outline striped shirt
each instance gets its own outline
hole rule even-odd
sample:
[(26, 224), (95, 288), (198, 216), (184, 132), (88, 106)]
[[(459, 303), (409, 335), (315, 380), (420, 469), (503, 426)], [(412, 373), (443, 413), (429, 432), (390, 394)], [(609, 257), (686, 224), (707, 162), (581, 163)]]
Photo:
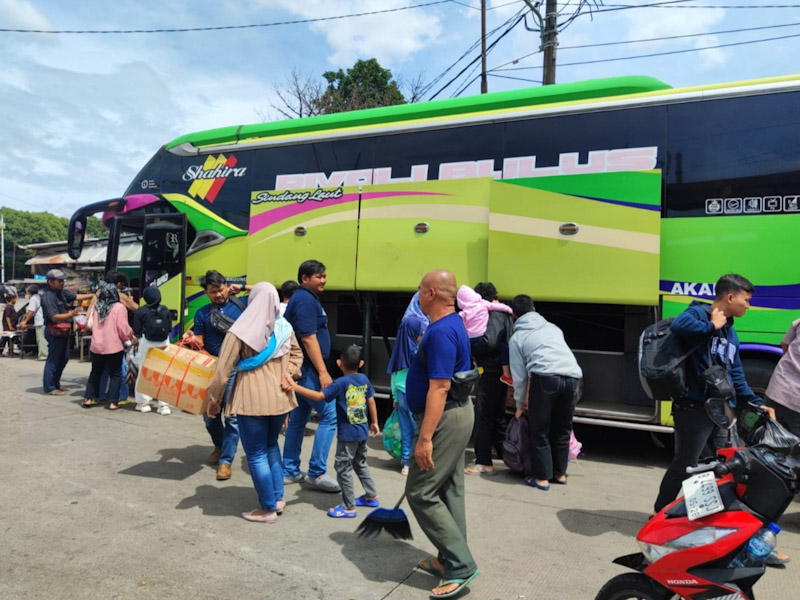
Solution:
[[(226, 405), (226, 415), (233, 414), (255, 416), (280, 415), (287, 413), (298, 405), (293, 391), (284, 391), (281, 387), (281, 380), (286, 373), (294, 379), (299, 374), (303, 359), (303, 354), (293, 333), (290, 352), (280, 357), (268, 361), (260, 367), (249, 371), (240, 371), (237, 375), (230, 397)], [(257, 353), (233, 334), (227, 333), (222, 344), (216, 371), (207, 392), (210, 402), (220, 403), (230, 374), (240, 359), (253, 356)]]

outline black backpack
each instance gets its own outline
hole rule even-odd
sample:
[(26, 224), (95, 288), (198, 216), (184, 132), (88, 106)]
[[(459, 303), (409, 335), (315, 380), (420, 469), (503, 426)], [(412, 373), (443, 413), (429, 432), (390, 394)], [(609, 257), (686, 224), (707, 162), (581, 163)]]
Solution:
[(503, 461), (507, 467), (513, 471), (530, 475), (532, 471), (531, 459), (529, 443), (529, 428), (527, 419), (523, 416), (518, 418), (512, 418), (509, 422), (506, 431), (506, 437), (502, 444), (503, 454)]
[(642, 387), (648, 397), (654, 400), (676, 400), (684, 396), (687, 390), (685, 363), (687, 357), (706, 340), (686, 350), (682, 338), (670, 330), (675, 317), (671, 317), (659, 321), (645, 328), (640, 336), (638, 352), (638, 367)]
[(172, 327), (171, 315), (169, 309), (163, 305), (159, 305), (156, 309), (147, 305), (147, 312), (142, 320), (142, 330), (145, 337), (150, 341), (161, 341), (169, 338)]

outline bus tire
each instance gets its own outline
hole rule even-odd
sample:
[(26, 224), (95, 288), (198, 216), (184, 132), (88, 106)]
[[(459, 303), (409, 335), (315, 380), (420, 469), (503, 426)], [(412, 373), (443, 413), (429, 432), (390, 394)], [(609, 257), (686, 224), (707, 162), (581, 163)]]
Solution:
[(762, 358), (742, 358), (742, 363), (747, 383), (756, 394), (763, 399), (773, 371), (777, 362)]

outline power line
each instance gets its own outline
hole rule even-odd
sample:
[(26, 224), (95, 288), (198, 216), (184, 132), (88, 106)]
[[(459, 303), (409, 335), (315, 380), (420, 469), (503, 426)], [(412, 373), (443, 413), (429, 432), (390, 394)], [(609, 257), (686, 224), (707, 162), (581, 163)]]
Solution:
[[(559, 46), (559, 50), (566, 50), (581, 49), (622, 45), (660, 41), (666, 41), (678, 39), (716, 35), (747, 32), (800, 26), (800, 22), (795, 23), (781, 24), (748, 28), (689, 34), (632, 40), (609, 42), (569, 46)], [(515, 64), (524, 59), (539, 54), (539, 50), (519, 57), (488, 70), (489, 71), (499, 70), (510, 64)]]
[(487, 73), (488, 75), (499, 78), (529, 82), (541, 84), (543, 82), (540, 80), (530, 79), (526, 78), (522, 78), (510, 76), (500, 75), (493, 73)]
[(454, 0), (436, 0), (430, 2), (402, 7), (381, 10), (326, 17), (259, 24), (237, 25), (189, 28), (140, 29), (136, 30), (52, 30), (0, 28), (0, 32), (11, 33), (73, 34), (125, 34), (178, 33), (226, 30), (260, 28), (311, 23), (390, 13), (449, 3), (455, 3)]
[[(478, 38), (464, 53), (442, 72), (424, 86), (420, 92), (420, 96), (427, 94), (438, 82), (460, 62), (465, 58), (481, 44), (481, 38)], [(518, 11), (503, 23), (490, 31), (487, 35), (487, 40), (498, 31), (519, 17), (525, 9)], [(466, 68), (475, 63), (474, 59)]]
[[(525, 1), (523, 0), (514, 0), (509, 2), (487, 8), (487, 12), (515, 4), (518, 4)], [(478, 11), (482, 9), (478, 6), (474, 6), (465, 2), (462, 2), (458, 0), (451, 0), (452, 4), (453, 3)]]
[[(641, 6), (631, 5), (606, 5), (607, 7), (616, 9), (625, 8), (654, 8), (677, 9), (765, 9), (800, 8), (800, 4), (766, 5), (686, 5), (682, 6), (656, 5), (645, 5)], [(597, 11), (601, 13), (606, 11)]]
[[(800, 37), (800, 33), (790, 35), (768, 38), (723, 44), (698, 48), (694, 48), (632, 56), (593, 60), (568, 63), (560, 63), (559, 66), (572, 66), (620, 61), (671, 55), (714, 49), (746, 45), (795, 38)], [(530, 67), (520, 67), (505, 69), (496, 69), (504, 72), (534, 69), (541, 69), (544, 67), (538, 66), (532, 66)]]
[[(456, 75), (428, 99), (432, 100), (448, 87), (455, 81), (476, 62), (480, 60), (480, 55), (479, 55), (469, 63)], [(494, 41), (487, 48), (487, 53), (501, 40), (521, 22), (525, 16), (520, 13), (510, 26)]]

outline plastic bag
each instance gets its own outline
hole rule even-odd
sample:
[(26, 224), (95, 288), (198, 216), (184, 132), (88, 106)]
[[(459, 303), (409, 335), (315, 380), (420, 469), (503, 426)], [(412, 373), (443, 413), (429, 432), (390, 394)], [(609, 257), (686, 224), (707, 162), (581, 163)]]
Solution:
[(568, 457), (570, 461), (575, 461), (579, 455), (582, 448), (582, 444), (576, 438), (573, 430), (570, 434), (569, 448)]
[(394, 458), (400, 458), (402, 454), (402, 435), (398, 411), (394, 409), (385, 423), (383, 429), (383, 444), (388, 453)]
[(752, 432), (751, 439), (751, 444), (758, 444), (765, 445), (773, 449), (781, 451), (789, 452), (795, 444), (800, 444), (800, 438), (785, 428), (775, 420), (769, 418), (764, 421), (762, 426)]

